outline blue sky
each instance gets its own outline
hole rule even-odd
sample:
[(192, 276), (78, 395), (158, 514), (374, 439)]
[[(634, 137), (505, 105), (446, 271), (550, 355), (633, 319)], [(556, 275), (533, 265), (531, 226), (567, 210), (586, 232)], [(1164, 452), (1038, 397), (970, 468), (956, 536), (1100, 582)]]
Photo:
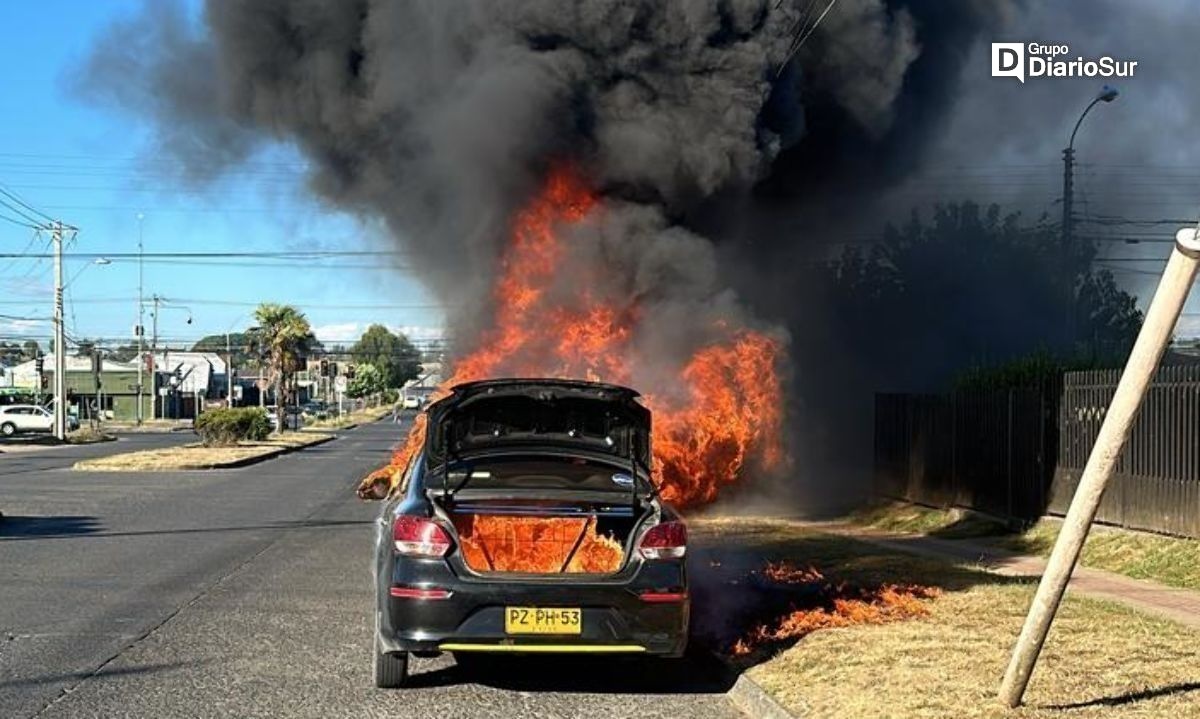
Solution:
[[(188, 252), (394, 249), (378, 229), (323, 207), (304, 190), (304, 163), (290, 148), (279, 147), (255, 158), (214, 187), (199, 190), (175, 179), (170, 166), (147, 155), (149, 128), (135, 119), (73, 98), (68, 81), (91, 43), (113, 18), (134, 13), (142, 3), (128, 0), (48, 0), (40, 3), (0, 3), (0, 57), (5, 91), (0, 98), (0, 183), (40, 210), (81, 229), (70, 252), (95, 253), (136, 253), (140, 226), (146, 252)], [(410, 273), (374, 258), (337, 258), (323, 261), (235, 261), (224, 264), (145, 263), (145, 296), (157, 293), (182, 306), (161, 311), (158, 333), (173, 344), (248, 326), (253, 305), (262, 301), (289, 302), (305, 311), (322, 341), (354, 340), (372, 321), (410, 330), (415, 336), (436, 334), (443, 321), (441, 310)], [(100, 266), (78, 258), (67, 262), (67, 329), (71, 336), (115, 340), (130, 339), (137, 312), (138, 262), (120, 259)], [(0, 259), (0, 339), (23, 335), (50, 336), (52, 303), (52, 262), (38, 259)], [(0, 221), (0, 253), (46, 253), (48, 243), (24, 228)]]

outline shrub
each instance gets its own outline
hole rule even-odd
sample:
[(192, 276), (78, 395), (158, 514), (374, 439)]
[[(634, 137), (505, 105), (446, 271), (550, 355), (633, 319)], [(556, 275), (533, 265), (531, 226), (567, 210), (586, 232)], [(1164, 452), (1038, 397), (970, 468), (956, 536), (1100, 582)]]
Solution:
[(242, 441), (261, 441), (270, 434), (271, 426), (264, 409), (256, 407), (245, 408), (225, 408), (210, 410), (200, 415), (195, 422), (195, 429), (205, 446), (230, 446)]

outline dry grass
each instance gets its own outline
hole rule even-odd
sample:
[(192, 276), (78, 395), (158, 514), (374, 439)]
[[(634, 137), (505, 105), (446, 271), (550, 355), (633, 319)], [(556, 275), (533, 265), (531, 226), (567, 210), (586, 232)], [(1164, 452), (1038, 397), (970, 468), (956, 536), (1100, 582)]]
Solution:
[(750, 676), (798, 715), (813, 717), (935, 717), (987, 718), (1200, 717), (1200, 668), (1195, 660), (1200, 632), (1101, 601), (1069, 596), (1052, 632), (1022, 709), (1006, 710), (995, 699), (1006, 661), (1034, 591), (1034, 585), (937, 560), (897, 554), (846, 537), (823, 535), (784, 521), (720, 520), (693, 523), (702, 560), (712, 555), (729, 562), (733, 553), (812, 564), (827, 574), (856, 582), (914, 582), (942, 587), (942, 596), (931, 603), (929, 617), (887, 624), (844, 627), (816, 632), (748, 669)]
[(69, 444), (89, 444), (101, 442), (112, 441), (117, 437), (107, 433), (103, 429), (97, 430), (89, 426), (85, 426), (68, 434), (65, 441)]
[[(1149, 579), (1171, 586), (1200, 590), (1200, 540), (1172, 537), (1100, 525), (1095, 525), (1090, 533), (1081, 560), (1083, 566), (1104, 570), (1139, 579)], [(946, 538), (971, 538), (985, 544), (1017, 553), (1048, 556), (1061, 526), (1061, 520), (1048, 518), (1021, 532), (1012, 532), (1002, 523), (956, 509), (942, 510), (901, 503), (889, 503), (868, 508), (852, 514), (848, 519), (853, 523), (886, 531), (931, 535)]]
[(139, 451), (79, 461), (74, 465), (74, 469), (90, 471), (161, 471), (218, 468), (251, 459), (276, 455), (293, 448), (308, 446), (325, 441), (333, 435), (292, 432), (272, 435), (264, 442), (245, 442), (229, 447), (207, 447), (198, 443), (169, 448)]

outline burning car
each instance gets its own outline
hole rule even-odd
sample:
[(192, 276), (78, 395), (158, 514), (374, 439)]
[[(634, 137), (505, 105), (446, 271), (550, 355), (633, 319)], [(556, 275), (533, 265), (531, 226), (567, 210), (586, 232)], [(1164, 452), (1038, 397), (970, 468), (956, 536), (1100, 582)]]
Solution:
[(464, 383), (428, 407), (423, 447), (413, 455), (379, 517), (375, 570), (377, 586), (375, 677), (377, 686), (395, 688), (405, 684), (409, 656), (443, 652), (588, 653), (636, 653), (679, 657), (686, 647), (690, 607), (685, 563), (687, 531), (679, 516), (658, 495), (650, 471), (650, 414), (634, 390), (609, 384), (569, 380), (501, 379)]

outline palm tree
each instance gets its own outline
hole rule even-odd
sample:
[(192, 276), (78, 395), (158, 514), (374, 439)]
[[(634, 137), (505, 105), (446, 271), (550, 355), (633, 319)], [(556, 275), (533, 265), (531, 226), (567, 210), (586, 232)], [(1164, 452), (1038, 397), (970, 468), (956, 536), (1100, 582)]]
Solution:
[(283, 414), (285, 402), (284, 391), (291, 391), (291, 381), (296, 371), (300, 369), (315, 339), (309, 323), (304, 314), (293, 306), (263, 303), (254, 312), (259, 326), (251, 330), (255, 341), (268, 362), (272, 382), (275, 388), (277, 420), (280, 431), (284, 429)]

